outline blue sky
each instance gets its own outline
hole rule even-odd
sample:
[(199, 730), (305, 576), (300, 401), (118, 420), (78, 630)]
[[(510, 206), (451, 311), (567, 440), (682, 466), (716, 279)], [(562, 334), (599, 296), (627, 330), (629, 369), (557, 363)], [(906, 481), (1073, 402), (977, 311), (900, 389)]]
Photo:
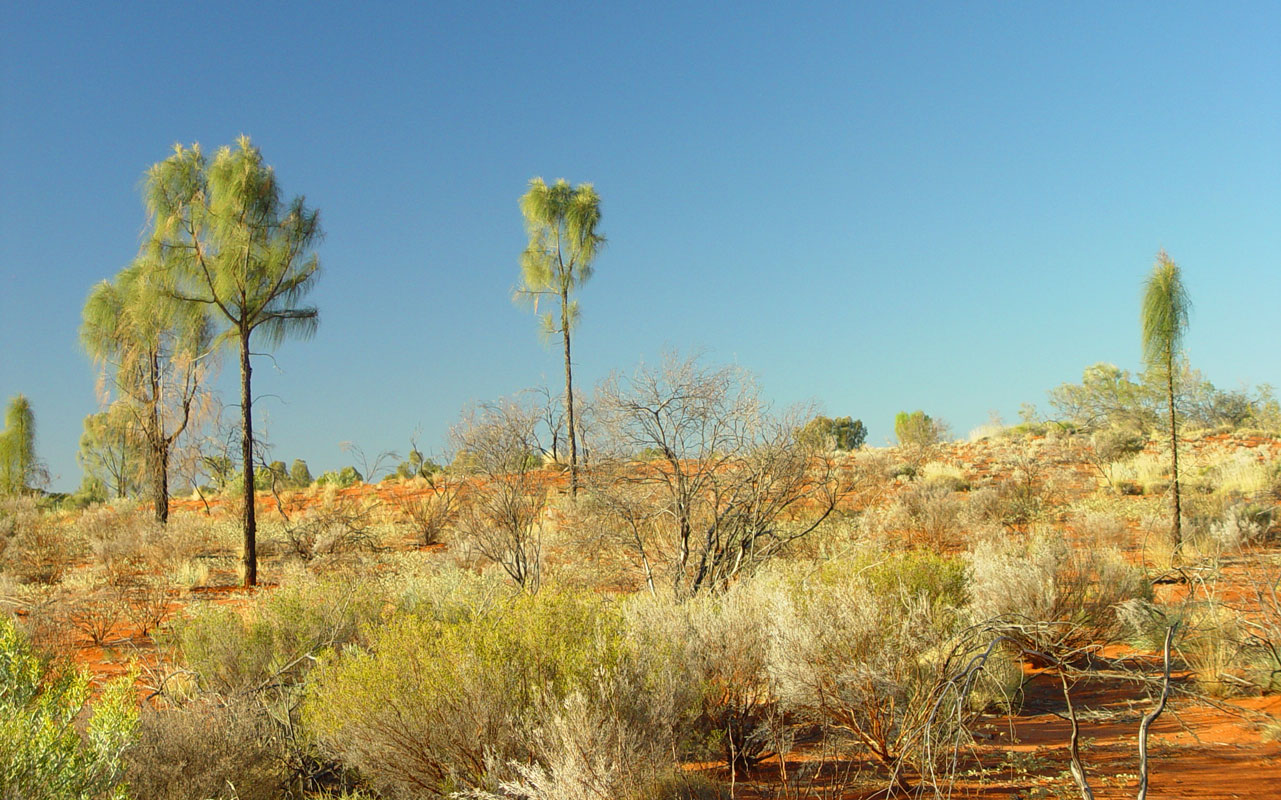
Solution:
[[(40, 452), (63, 490), (80, 482), (75, 454), (83, 417), (96, 409), (93, 368), (76, 344), (80, 310), (92, 284), (115, 273), (135, 255), (146, 223), (138, 192), (142, 172), (179, 142), (215, 147), (250, 134), (285, 187), (320, 209), (327, 236), (319, 251), (325, 273), (313, 297), (322, 314), (316, 338), (284, 345), (254, 373), (276, 458), (304, 457), (316, 471), (350, 462), (338, 443), (404, 450), (411, 433), (435, 447), (465, 404), (561, 380), (558, 353), (541, 345), (532, 316), (509, 301), (524, 236), (516, 201), (533, 175), (596, 183), (609, 242), (581, 299), (584, 317), (574, 346), (580, 386), (675, 348), (750, 367), (777, 403), (816, 400), (830, 413), (863, 418), (875, 444), (889, 438), (896, 410), (924, 408), (963, 434), (997, 411), (1007, 417), (1097, 360), (1138, 367), (1138, 294), (1158, 247), (1181, 264), (1195, 307), (1187, 344), (1192, 363), (1222, 387), (1280, 382), (1281, 290), (1281, 12), (1276, 4), (842, 3), (829, 4), (417, 3), (227, 3), (3, 4), (0, 14), (0, 395), (28, 394), (38, 418)], [(218, 384), (233, 403), (236, 369), (229, 359)]]

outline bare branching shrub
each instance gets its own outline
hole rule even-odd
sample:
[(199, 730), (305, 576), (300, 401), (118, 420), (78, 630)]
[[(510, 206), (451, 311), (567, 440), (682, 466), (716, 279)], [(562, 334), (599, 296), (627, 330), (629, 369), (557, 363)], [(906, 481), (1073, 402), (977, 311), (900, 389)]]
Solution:
[(452, 528), (462, 513), (465, 499), (463, 480), (450, 476), (443, 472), (432, 472), (415, 478), (415, 484), (420, 482), (425, 485), (420, 490), (415, 486), (413, 493), (394, 495), (392, 502), (401, 520), (412, 528), (416, 538), (422, 545), (431, 545), (441, 542), (446, 532)]
[(375, 550), (379, 544), (371, 506), (349, 498), (337, 497), (330, 499), (283, 526), (284, 536), (289, 552), (304, 561), (325, 557), (339, 557)]
[(173, 611), (165, 577), (144, 576), (117, 590), (119, 594), (126, 617), (143, 637), (148, 635), (160, 627), (169, 617)]
[(68, 606), (67, 617), (69, 624), (90, 639), (93, 644), (100, 646), (107, 642), (125, 617), (125, 605), (118, 592), (113, 589), (104, 587), (78, 597)]
[(816, 452), (800, 441), (799, 432), (813, 415), (807, 410), (780, 415), (772, 413), (749, 374), (736, 367), (710, 368), (669, 355), (661, 367), (642, 366), (629, 378), (615, 376), (599, 386), (597, 404), (601, 431), (590, 482), (592, 491), (619, 516), (621, 536), (650, 579), (659, 577), (683, 597), (725, 586), (817, 528), (853, 490), (843, 459)]
[(1120, 631), (1115, 605), (1135, 597), (1150, 597), (1151, 589), (1140, 571), (1127, 563), (1117, 551), (1100, 548), (1076, 548), (1057, 534), (1043, 532), (1026, 539), (1011, 537), (991, 537), (978, 542), (969, 556), (970, 614), (974, 620), (992, 623), (1022, 649), (1066, 659), (1068, 653), (1113, 642)]
[(140, 720), (138, 740), (125, 754), (126, 773), (132, 796), (152, 800), (273, 800), (279, 797), (288, 776), (283, 763), (276, 731), (258, 707), (243, 699), (226, 704), (205, 701), (192, 703), (180, 708), (145, 708)]
[(473, 409), (451, 432), (451, 442), (458, 455), (455, 460), (457, 466), (476, 486), (458, 517), (457, 527), (464, 540), (482, 556), (499, 565), (520, 586), (535, 592), (539, 586), (542, 555), (541, 523), (549, 492), (548, 475), (541, 468), (544, 449), (537, 438), (542, 410), (536, 406), (511, 399)]

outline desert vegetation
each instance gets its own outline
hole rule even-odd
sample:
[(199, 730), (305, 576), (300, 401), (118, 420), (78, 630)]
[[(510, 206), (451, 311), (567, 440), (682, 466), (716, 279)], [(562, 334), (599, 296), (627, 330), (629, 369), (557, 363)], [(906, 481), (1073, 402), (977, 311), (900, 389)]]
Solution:
[[(1281, 670), (1281, 438), (1281, 411), (1269, 392), (1220, 392), (1189, 367), (1180, 348), (1188, 307), (1174, 262), (1160, 253), (1141, 311), (1146, 370), (1139, 378), (1103, 363), (1051, 392), (1052, 419), (1029, 407), (1018, 426), (990, 425), (963, 442), (923, 409), (897, 414), (895, 447), (868, 447), (863, 421), (771, 404), (749, 369), (671, 352), (576, 393), (569, 354), (577, 301), (600, 247), (601, 201), (590, 184), (532, 182), (520, 203), (529, 234), (516, 299), (553, 303), (542, 324), (564, 349), (565, 392), (539, 387), (465, 408), (440, 453), (377, 456), (314, 476), (306, 462), (275, 460), (253, 424), (252, 341), (269, 346), (314, 331), (319, 311), (301, 303), (318, 277), (319, 215), (299, 198), (287, 203), (263, 156), (245, 137), (208, 160), (198, 146), (181, 147), (145, 174), (149, 230), (139, 259), (88, 295), (80, 338), (101, 375), (103, 410), (85, 420), (80, 457), (86, 481), (70, 496), (46, 493), (30, 404), (20, 394), (8, 406), (0, 456), (0, 798), (526, 798), (530, 800), (994, 796), (1082, 797), (1170, 790), (1188, 764), (1225, 757), (1219, 745), (1181, 737), (1209, 725), (1259, 763), (1274, 755)], [(224, 344), (240, 358), (238, 423), (224, 427), (206, 380)], [(1257, 770), (1258, 786), (1274, 786), (1275, 768)]]

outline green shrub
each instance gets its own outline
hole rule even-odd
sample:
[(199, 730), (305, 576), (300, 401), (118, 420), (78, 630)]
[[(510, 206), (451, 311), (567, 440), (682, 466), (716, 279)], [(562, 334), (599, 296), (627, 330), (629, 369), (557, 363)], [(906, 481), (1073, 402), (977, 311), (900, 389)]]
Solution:
[(430, 605), (413, 614), (401, 613), (375, 632), (369, 650), (351, 649), (325, 657), (310, 677), (302, 716), (325, 750), (364, 775), (375, 788), (396, 797), (443, 796), (451, 792), (491, 785), (510, 762), (526, 763), (531, 760), (530, 736), (545, 709), (559, 707), (572, 693), (581, 693), (590, 700), (598, 693), (602, 677), (616, 671), (622, 651), (619, 615), (597, 596), (545, 590), (537, 595), (521, 595), (505, 603), (464, 613), (455, 605), (445, 605), (437, 615)]
[(316, 581), (285, 587), (261, 596), (245, 614), (223, 606), (201, 607), (175, 625), (175, 636), (189, 669), (193, 671), (202, 689), (227, 696), (252, 689), (268, 683), (298, 683), (320, 651), (362, 641), (362, 631), (378, 618), (383, 600), (365, 585), (350, 582)]
[(912, 412), (902, 411), (895, 416), (895, 431), (897, 439), (900, 445), (916, 447), (928, 447), (939, 443), (942, 438), (942, 425), (920, 410)]
[(77, 732), (74, 722), (89, 703), (89, 676), (82, 671), (49, 672), (28, 641), (9, 618), (0, 618), (0, 798), (7, 800), (57, 800), (98, 797), (126, 799), (121, 753), (135, 735), (137, 720), (132, 674), (108, 683), (92, 708), (84, 737)]

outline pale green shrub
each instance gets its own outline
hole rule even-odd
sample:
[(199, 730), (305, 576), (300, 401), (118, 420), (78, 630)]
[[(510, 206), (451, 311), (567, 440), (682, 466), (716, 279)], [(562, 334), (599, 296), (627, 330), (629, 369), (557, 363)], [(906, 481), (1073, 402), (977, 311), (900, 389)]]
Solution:
[(797, 582), (777, 614), (770, 669), (783, 706), (790, 713), (851, 736), (888, 770), (892, 784), (905, 788), (904, 770), (909, 764), (924, 772), (957, 741), (975, 708), (967, 700), (964, 673), (980, 642), (960, 635), (964, 622), (956, 602), (964, 596), (962, 567), (932, 555), (905, 554), (882, 562), (867, 560), (828, 564), (820, 575)]
[(992, 537), (979, 541), (969, 555), (970, 618), (1000, 631), (1037, 662), (1071, 656), (1082, 648), (1113, 642), (1120, 629), (1114, 606), (1128, 599), (1150, 597), (1152, 590), (1139, 569), (1127, 563), (1118, 551), (1095, 547), (1077, 549), (1054, 532), (1041, 532), (1030, 537)]

